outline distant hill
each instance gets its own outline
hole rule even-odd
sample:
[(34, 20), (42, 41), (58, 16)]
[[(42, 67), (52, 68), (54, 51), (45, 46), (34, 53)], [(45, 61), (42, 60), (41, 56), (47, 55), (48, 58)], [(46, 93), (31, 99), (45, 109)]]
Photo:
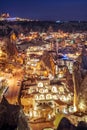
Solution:
[(15, 22), (11, 21), (13, 22), (4, 21), (0, 21), (0, 36), (8, 35), (9, 37), (9, 33), (13, 30), (17, 33), (22, 33), (20, 32), (26, 33), (30, 33), (28, 32), (32, 30), (33, 31), (46, 32), (49, 28), (51, 26), (53, 31), (58, 31), (59, 29), (64, 31), (65, 32), (70, 32), (83, 31), (87, 31), (87, 21), (79, 21), (81, 22), (76, 21), (62, 22), (56, 23), (58, 22), (52, 21), (13, 21)]

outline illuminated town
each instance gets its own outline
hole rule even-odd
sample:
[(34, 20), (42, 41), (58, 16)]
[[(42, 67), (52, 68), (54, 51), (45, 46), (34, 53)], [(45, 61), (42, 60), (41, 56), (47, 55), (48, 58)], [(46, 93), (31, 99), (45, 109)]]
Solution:
[[(70, 32), (61, 30), (62, 29), (57, 29), (57, 31), (54, 31), (52, 26), (49, 26), (46, 31), (39, 31), (29, 30), (23, 32), (22, 28), (18, 30), (16, 29), (20, 28), (20, 25), (14, 25), (14, 29), (10, 31), (10, 22), (14, 22), (14, 19), (9, 18), (9, 14), (3, 14), (0, 19), (0, 30), (7, 35), (2, 36), (0, 32), (0, 99), (1, 105), (3, 105), (2, 101), (7, 99), (8, 104), (21, 107), (19, 112), (23, 112), (26, 119), (27, 126), (31, 130), (45, 130), (45, 126), (50, 130), (57, 130), (58, 125), (62, 118), (66, 118), (76, 127), (80, 121), (87, 123), (87, 95), (86, 97), (87, 89), (87, 31), (74, 31)], [(31, 20), (22, 19), (18, 18), (15, 22), (35, 22)], [(1, 23), (7, 19), (7, 28), (4, 28)], [(5, 107), (0, 106), (0, 111), (5, 111)], [(27, 130), (28, 129), (22, 129)]]

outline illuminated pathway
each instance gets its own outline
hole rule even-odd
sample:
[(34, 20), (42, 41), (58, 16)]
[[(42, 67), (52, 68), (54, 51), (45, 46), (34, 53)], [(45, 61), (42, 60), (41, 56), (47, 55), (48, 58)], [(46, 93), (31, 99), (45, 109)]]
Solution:
[(20, 80), (21, 82), (23, 75), (22, 71), (23, 72), (20, 68), (19, 70), (16, 71), (18, 72), (15, 72), (14, 76), (10, 76), (7, 81), (9, 89), (8, 90), (5, 95), (8, 101), (12, 104), (16, 104), (18, 101), (18, 96), (20, 91), (20, 87), (22, 86), (18, 86), (18, 85), (17, 81)]

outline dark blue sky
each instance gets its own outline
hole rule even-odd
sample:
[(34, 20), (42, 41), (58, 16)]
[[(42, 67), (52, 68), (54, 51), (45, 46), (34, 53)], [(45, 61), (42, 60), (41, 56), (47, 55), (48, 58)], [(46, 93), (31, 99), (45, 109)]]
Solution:
[(0, 15), (2, 12), (6, 12), (10, 13), (11, 16), (14, 17), (16, 16), (21, 17), (34, 19), (45, 20), (86, 20), (87, 22), (87, 0), (0, 0)]

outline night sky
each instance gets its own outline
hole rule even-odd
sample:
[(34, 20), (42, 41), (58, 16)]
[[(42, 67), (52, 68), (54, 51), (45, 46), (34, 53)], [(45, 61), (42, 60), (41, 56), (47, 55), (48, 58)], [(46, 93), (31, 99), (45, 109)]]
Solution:
[(6, 13), (8, 12), (9, 13), (11, 17), (16, 17), (16, 16), (18, 17), (34, 19), (43, 20), (62, 20), (66, 21), (71, 20), (83, 20), (87, 21), (87, 0), (0, 0), (0, 14), (6, 12)]

